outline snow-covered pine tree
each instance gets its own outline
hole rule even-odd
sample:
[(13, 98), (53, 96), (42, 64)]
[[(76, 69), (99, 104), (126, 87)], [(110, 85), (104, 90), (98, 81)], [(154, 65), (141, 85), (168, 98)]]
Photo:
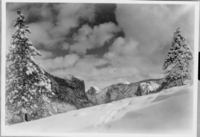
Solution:
[(174, 33), (172, 44), (172, 45), (168, 53), (163, 66), (163, 70), (166, 70), (166, 81), (171, 81), (179, 79), (181, 79), (183, 85), (184, 83), (184, 78), (186, 79), (190, 78), (190, 74), (189, 69), (190, 65), (190, 61), (193, 59), (192, 52), (189, 45), (187, 44), (185, 39), (181, 34), (181, 30), (179, 27)]
[(50, 79), (45, 76), (45, 73), (42, 68), (38, 65), (33, 56), (42, 55), (33, 45), (29, 39), (27, 33), (30, 33), (29, 27), (25, 23), (25, 18), (20, 9), (17, 12), (18, 15), (17, 20), (14, 24), (16, 31), (12, 36), (12, 42), (7, 54), (6, 83), (6, 108), (12, 116), (13, 115), (20, 114), (24, 115), (28, 115), (34, 119), (38, 116), (43, 116), (45, 109), (43, 105), (45, 101), (48, 102), (50, 97), (53, 97), (55, 94), (51, 90), (51, 83)]

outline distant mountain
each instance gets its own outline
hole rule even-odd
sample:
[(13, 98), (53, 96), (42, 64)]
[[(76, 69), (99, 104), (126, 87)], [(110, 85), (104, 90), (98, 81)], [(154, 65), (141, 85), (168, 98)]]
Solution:
[(114, 84), (103, 89), (101, 92), (97, 93), (91, 89), (89, 92), (90, 94), (87, 93), (89, 100), (90, 100), (96, 105), (108, 103), (119, 100), (132, 97), (141, 96), (154, 93), (159, 92), (163, 89), (167, 89), (176, 86), (180, 86), (181, 84), (181, 80), (171, 81), (173, 82), (168, 83), (168, 84), (164, 82), (164, 78), (160, 78), (162, 79), (150, 79), (141, 81), (134, 83), (127, 83), (129, 82)]
[(90, 89), (88, 89), (87, 93), (86, 91), (87, 97), (90, 99), (88, 100), (92, 100), (93, 97), (97, 95), (95, 94), (97, 94), (101, 91), (98, 87), (94, 86), (91, 86)]
[(96, 93), (99, 93), (101, 91), (98, 87), (94, 86), (92, 86), (96, 91)]
[(87, 94), (93, 95), (91, 94), (99, 93), (101, 91), (98, 87), (94, 86), (91, 86), (89, 90), (88, 88)]
[(131, 97), (135, 96), (135, 92), (136, 92), (138, 86), (135, 84), (125, 84), (119, 83), (117, 84), (116, 84), (109, 86), (105, 88), (100, 92), (98, 94), (94, 94), (91, 98), (89, 98), (93, 103), (97, 105), (99, 104), (103, 104), (118, 100)]

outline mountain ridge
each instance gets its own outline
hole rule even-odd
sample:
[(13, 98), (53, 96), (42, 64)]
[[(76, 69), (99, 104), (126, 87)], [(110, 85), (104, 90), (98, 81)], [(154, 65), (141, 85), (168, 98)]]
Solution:
[[(119, 100), (126, 98), (134, 97), (137, 96), (141, 96), (146, 94), (150, 94), (154, 93), (159, 92), (163, 89), (167, 89), (175, 86), (179, 86), (182, 85), (181, 79), (177, 79), (176, 81), (171, 81), (170, 83), (166, 83), (165, 78), (160, 78), (158, 79), (151, 79), (143, 80), (136, 82), (128, 84), (121, 83), (113, 84), (102, 89), (99, 93), (89, 94), (87, 93), (88, 98), (96, 105), (104, 104)], [(142, 82), (144, 86), (145, 85), (146, 88), (144, 88), (141, 84)]]

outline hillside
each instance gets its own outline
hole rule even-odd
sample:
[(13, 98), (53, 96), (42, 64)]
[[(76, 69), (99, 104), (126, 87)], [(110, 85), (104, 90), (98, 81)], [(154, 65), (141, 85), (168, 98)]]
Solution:
[(161, 92), (144, 96), (129, 98), (114, 102), (73, 111), (29, 122), (14, 125), (6, 127), (6, 131), (11, 135), (18, 135), (16, 134), (24, 135), (32, 133), (52, 133), (105, 133), (164, 133), (168, 134), (172, 133), (181, 134), (192, 133), (192, 116), (193, 112), (192, 103), (193, 91), (192, 86), (183, 86), (181, 87), (175, 87), (170, 89), (166, 89)]
[[(93, 105), (91, 101), (88, 98), (85, 92), (85, 86), (84, 81), (74, 77), (73, 76), (67, 79), (57, 77), (45, 72), (45, 74), (51, 81), (51, 91), (56, 95), (52, 97), (48, 103), (48, 101), (43, 103), (45, 110), (42, 115), (38, 115), (30, 116), (32, 115), (27, 115), (27, 120), (29, 121), (39, 119), (50, 116), (62, 113), (68, 112), (74, 110), (92, 106)], [(22, 113), (12, 114), (8, 109), (6, 112), (7, 115), (6, 116), (8, 124), (14, 124), (24, 122), (24, 115), (23, 117)]]

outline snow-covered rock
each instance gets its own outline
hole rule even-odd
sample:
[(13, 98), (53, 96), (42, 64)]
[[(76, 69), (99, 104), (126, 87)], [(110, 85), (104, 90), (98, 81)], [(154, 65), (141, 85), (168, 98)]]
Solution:
[(101, 91), (98, 87), (94, 86), (91, 86), (89, 90), (88, 88), (87, 94), (89, 95), (93, 95), (99, 93)]
[(94, 86), (91, 86), (95, 89), (96, 93), (99, 93), (101, 91), (98, 87)]
[(124, 82), (122, 83), (124, 84), (130, 84), (130, 82), (126, 81)]
[(158, 84), (152, 81), (147, 81), (149, 82), (144, 82), (140, 83), (140, 84), (136, 93), (136, 95), (140, 96), (147, 95), (153, 93), (158, 92), (162, 89), (161, 85)]
[(90, 89), (88, 89), (87, 93), (86, 91), (88, 99), (94, 103), (92, 100), (94, 99), (92, 98), (96, 98), (94, 97), (99, 93), (100, 93), (101, 90), (97, 87), (95, 86), (91, 86)]

